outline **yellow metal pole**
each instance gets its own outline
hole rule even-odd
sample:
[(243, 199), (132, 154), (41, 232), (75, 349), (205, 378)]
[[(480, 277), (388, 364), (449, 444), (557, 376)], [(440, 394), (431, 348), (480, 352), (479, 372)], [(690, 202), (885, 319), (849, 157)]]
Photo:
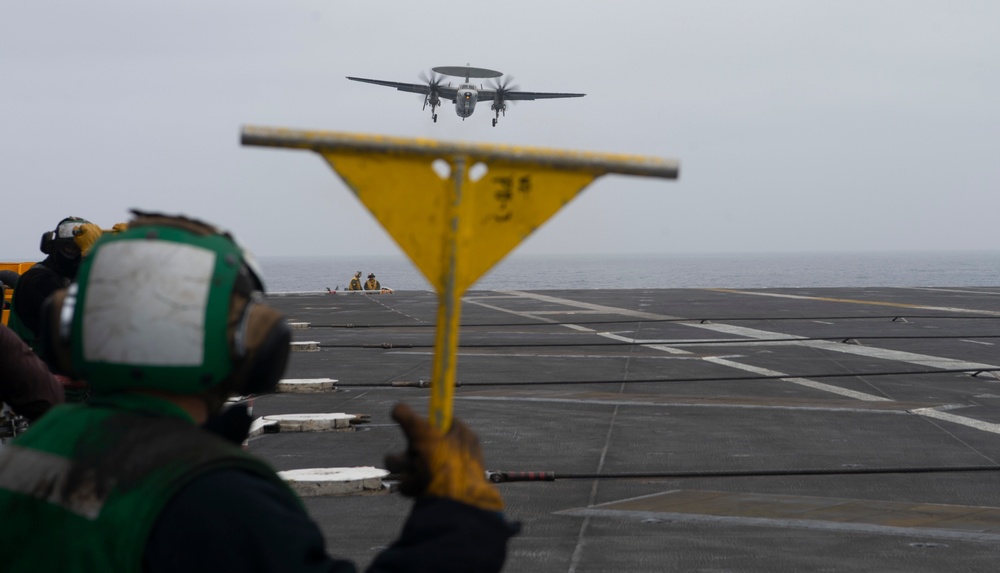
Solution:
[[(430, 419), (433, 426), (445, 430), (451, 428), (462, 295), (480, 277), (600, 175), (612, 173), (675, 179), (680, 171), (676, 161), (630, 155), (564, 151), (529, 147), (445, 142), (330, 132), (288, 130), (278, 128), (244, 127), (242, 144), (312, 150), (321, 154), (427, 278), (438, 294), (437, 332), (431, 384)], [(432, 168), (435, 161), (445, 161), (451, 169), (449, 176), (443, 178)], [(474, 165), (486, 172), (473, 182), (469, 174)]]
[(460, 291), (456, 283), (457, 273), (459, 236), (463, 196), (463, 187), (466, 175), (465, 157), (456, 157), (452, 165), (452, 178), (454, 182), (449, 204), (448, 223), (445, 234), (443, 289), (438, 292), (438, 309), (435, 351), (432, 372), (431, 398), (429, 408), (430, 421), (434, 427), (446, 430), (451, 427), (453, 412), (453, 399), (457, 366), (457, 353), (461, 308), (461, 299), (464, 289)]

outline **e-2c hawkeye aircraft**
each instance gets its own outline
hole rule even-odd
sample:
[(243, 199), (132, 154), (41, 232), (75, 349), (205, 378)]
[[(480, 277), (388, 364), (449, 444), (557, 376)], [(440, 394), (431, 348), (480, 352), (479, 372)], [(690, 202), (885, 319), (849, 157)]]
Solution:
[[(444, 100), (451, 100), (455, 105), (457, 115), (464, 119), (472, 115), (478, 100), (491, 100), (491, 109), (496, 113), (491, 123), (495, 127), (501, 114), (505, 115), (508, 101), (583, 97), (587, 94), (518, 91), (516, 86), (509, 86), (512, 79), (509, 75), (504, 81), (494, 81), (490, 88), (474, 85), (471, 80), (483, 78), (500, 78), (503, 74), (497, 71), (466, 66), (443, 66), (432, 68), (433, 73), (430, 78), (422, 77), (425, 83), (413, 84), (347, 76), (349, 80), (393, 87), (400, 91), (424, 94), (424, 110), (430, 104), (432, 121), (437, 122), (436, 108)], [(443, 85), (443, 76), (448, 76), (464, 78), (463, 82), (456, 88), (450, 83)]]

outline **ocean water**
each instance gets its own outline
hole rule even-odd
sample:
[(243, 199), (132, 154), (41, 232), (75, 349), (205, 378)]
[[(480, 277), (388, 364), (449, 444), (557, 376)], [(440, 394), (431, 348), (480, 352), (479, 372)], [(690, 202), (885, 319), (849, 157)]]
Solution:
[[(971, 251), (963, 252), (810, 253), (730, 254), (532, 255), (511, 254), (472, 286), (472, 290), (523, 290), (633, 288), (690, 288), (707, 287), (730, 288), (827, 287), (955, 287), (1000, 286), (1000, 251)], [(352, 275), (360, 269), (365, 277), (373, 271), (383, 286), (399, 290), (433, 290), (425, 278), (403, 255), (370, 257), (263, 257), (258, 260), (264, 275), (267, 290), (271, 292), (310, 292), (345, 288)]]

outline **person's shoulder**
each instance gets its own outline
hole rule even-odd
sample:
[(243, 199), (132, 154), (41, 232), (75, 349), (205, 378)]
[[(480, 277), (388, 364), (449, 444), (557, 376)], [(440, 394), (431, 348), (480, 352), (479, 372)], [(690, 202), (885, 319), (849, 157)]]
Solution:
[(354, 567), (350, 562), (333, 560), (326, 554), (322, 533), (291, 490), (280, 483), (246, 470), (227, 468), (205, 473), (190, 481), (170, 499), (159, 515), (147, 544), (144, 561), (148, 571), (181, 570), (192, 572), (206, 572), (247, 570), (354, 571)]
[(191, 480), (174, 498), (191, 499), (199, 503), (223, 505), (232, 500), (238, 500), (241, 507), (250, 499), (267, 500), (278, 503), (289, 502), (297, 508), (299, 504), (290, 490), (273, 480), (254, 472), (239, 468), (224, 468), (205, 473)]
[(17, 284), (18, 288), (15, 289), (15, 293), (19, 290), (24, 290), (34, 288), (38, 285), (45, 285), (50, 284), (59, 285), (60, 287), (68, 285), (69, 281), (55, 270), (44, 264), (44, 260), (43, 262), (35, 264), (24, 272), (20, 277)]

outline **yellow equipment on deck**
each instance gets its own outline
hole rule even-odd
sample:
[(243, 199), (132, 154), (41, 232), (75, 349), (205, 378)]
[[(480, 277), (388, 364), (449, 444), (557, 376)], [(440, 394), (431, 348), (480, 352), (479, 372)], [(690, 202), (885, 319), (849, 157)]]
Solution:
[[(13, 285), (6, 285), (3, 299), (2, 324), (7, 326), (9, 314), (9, 309), (14, 290)], [(4, 263), (0, 262), (0, 271), (11, 271), (16, 272), (19, 276), (36, 263), (32, 262), (10, 263)]]

